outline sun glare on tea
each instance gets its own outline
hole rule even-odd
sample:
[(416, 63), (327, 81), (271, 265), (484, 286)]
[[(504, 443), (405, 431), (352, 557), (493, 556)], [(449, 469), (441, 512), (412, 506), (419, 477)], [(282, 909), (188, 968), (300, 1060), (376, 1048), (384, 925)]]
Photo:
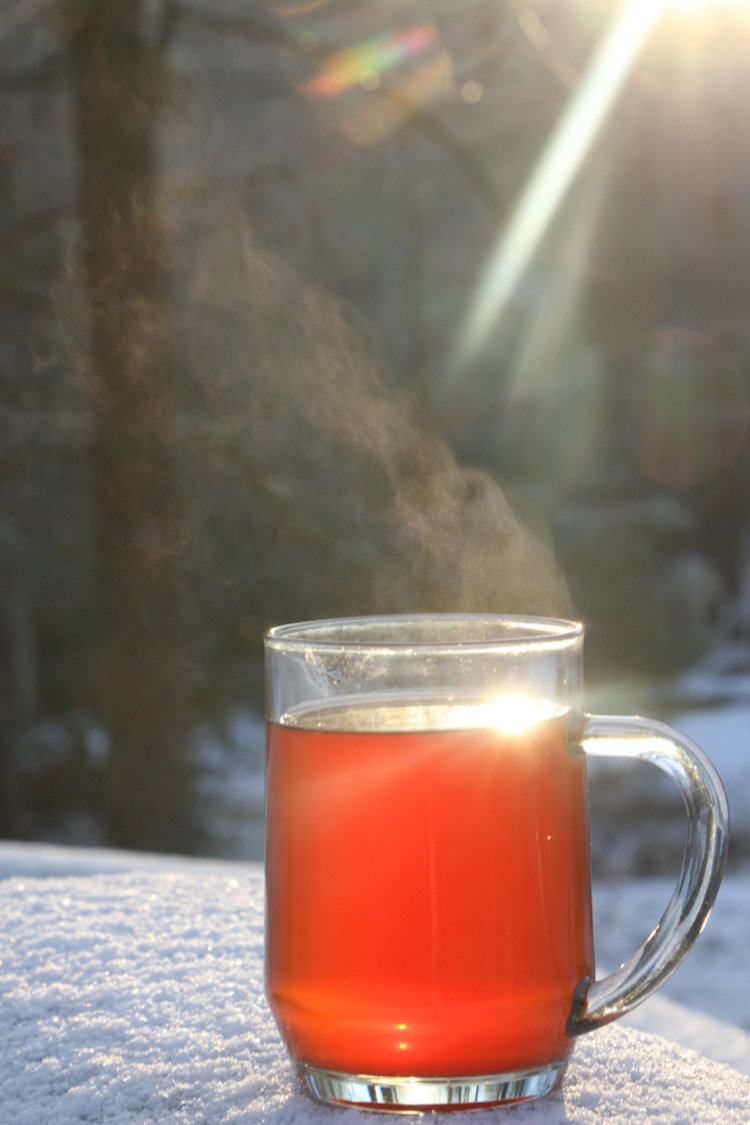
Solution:
[(530, 729), (542, 720), (550, 718), (554, 711), (550, 705), (522, 694), (509, 694), (499, 697), (482, 707), (483, 717), (487, 725), (492, 727), (505, 734), (520, 734)]

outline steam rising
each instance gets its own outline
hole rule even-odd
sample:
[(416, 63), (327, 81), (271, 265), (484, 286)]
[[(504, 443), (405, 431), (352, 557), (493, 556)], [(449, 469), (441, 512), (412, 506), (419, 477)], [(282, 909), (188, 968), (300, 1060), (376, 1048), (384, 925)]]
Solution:
[(181, 302), (185, 314), (178, 334), (184, 362), (208, 420), (192, 438), (193, 448), (202, 450), (193, 484), (193, 531), (204, 531), (226, 512), (220, 567), (241, 598), (237, 612), (247, 613), (251, 596), (263, 602), (267, 619), (401, 611), (486, 611), (570, 615), (570, 599), (547, 536), (522, 526), (497, 484), (484, 471), (459, 467), (444, 441), (384, 374), (385, 362), (371, 334), (351, 311), (303, 281), (261, 247), (237, 216), (235, 222), (207, 232), (190, 260), (179, 264), (188, 282)]

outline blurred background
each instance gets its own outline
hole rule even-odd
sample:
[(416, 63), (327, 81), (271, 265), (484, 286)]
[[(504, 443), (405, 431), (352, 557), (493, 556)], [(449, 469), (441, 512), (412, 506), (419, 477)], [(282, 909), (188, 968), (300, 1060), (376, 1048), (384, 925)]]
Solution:
[[(727, 779), (735, 820), (730, 865), (750, 861), (750, 144), (750, 5), (737, 0), (279, 0), (4, 0), (0, 19), (0, 837), (255, 859), (262, 855), (263, 629), (285, 621), (356, 613), (461, 610), (569, 615), (586, 622), (589, 709), (648, 713), (674, 722), (702, 743)], [(679, 866), (685, 824), (679, 800), (646, 766), (591, 771), (595, 870), (604, 875), (661, 873)]]

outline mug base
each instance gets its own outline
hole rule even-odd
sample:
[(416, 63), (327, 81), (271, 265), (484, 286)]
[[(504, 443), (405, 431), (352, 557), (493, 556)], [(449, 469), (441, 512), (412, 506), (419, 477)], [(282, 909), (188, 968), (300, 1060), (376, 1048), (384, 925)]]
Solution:
[(567, 1065), (567, 1058), (557, 1063), (499, 1074), (461, 1077), (388, 1077), (343, 1073), (303, 1064), (297, 1064), (297, 1073), (306, 1092), (318, 1101), (327, 1104), (377, 1111), (413, 1113), (431, 1110), (458, 1110), (511, 1104), (542, 1097), (550, 1093), (561, 1081)]

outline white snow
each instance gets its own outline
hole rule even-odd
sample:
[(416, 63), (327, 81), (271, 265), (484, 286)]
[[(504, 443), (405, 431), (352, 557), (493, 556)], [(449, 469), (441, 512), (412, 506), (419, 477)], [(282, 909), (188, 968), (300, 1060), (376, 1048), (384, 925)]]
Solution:
[[(313, 1125), (322, 1121), (360, 1123), (365, 1119), (355, 1111), (329, 1110), (299, 1093), (262, 993), (263, 877), (258, 865), (185, 860), (105, 851), (1, 844), (0, 850), (0, 1028), (0, 1120), (6, 1125), (161, 1125)], [(579, 1040), (564, 1089), (542, 1101), (507, 1111), (508, 1120), (538, 1124), (615, 1122), (747, 1124), (750, 1120), (750, 1073), (745, 1032), (731, 1024), (748, 1016), (750, 985), (747, 956), (747, 880), (729, 876), (712, 919), (687, 964), (694, 964), (681, 987), (681, 1002), (651, 1000), (640, 1009), (643, 1030), (616, 1024)], [(663, 880), (605, 888), (600, 920), (628, 924), (627, 943), (641, 939), (638, 929), (661, 912), (670, 885)], [(471, 1125), (500, 1120), (493, 1111), (481, 1110), (451, 1118)], [(687, 1004), (704, 1003), (714, 993), (724, 1018), (705, 1017)], [(734, 1060), (733, 1068), (709, 1055), (713, 1054)]]
[(689, 670), (674, 683), (672, 690), (691, 703), (689, 707), (676, 710), (668, 721), (703, 748), (717, 767), (728, 793), (732, 825), (750, 836), (750, 654), (745, 646), (727, 646), (720, 647), (704, 662)]
[[(360, 1125), (370, 1117), (316, 1105), (299, 1092), (262, 993), (262, 868), (254, 863), (144, 855), (111, 850), (0, 842), (0, 1125), (315, 1125), (327, 1121)], [(750, 1123), (750, 870), (746, 862), (726, 876), (708, 924), (688, 958), (658, 993), (621, 1021), (578, 1042), (564, 1089), (541, 1101), (498, 1113), (486, 1110), (451, 1115), (456, 1125), (505, 1120), (540, 1125), (598, 1125), (603, 1122), (696, 1125)], [(704, 747), (718, 766), (728, 788), (734, 828), (750, 838), (750, 681), (746, 655), (725, 652), (717, 662), (691, 671), (679, 687), (690, 708), (674, 707), (668, 719)], [(670, 879), (627, 879), (595, 883), (594, 898), (598, 976), (631, 955), (660, 918), (674, 889)], [(226, 831), (242, 853), (259, 824), (258, 751), (261, 742), (255, 719), (216, 738), (209, 731), (200, 746), (206, 793), (222, 811), (227, 782), (238, 800)]]
[[(717, 901), (702, 934), (682, 964), (656, 994), (626, 1018), (625, 1024), (657, 1033), (719, 1061), (726, 1062), (750, 1075), (750, 876), (737, 874), (725, 876)], [(595, 943), (599, 976), (620, 964), (636, 950), (660, 919), (675, 887), (667, 878), (596, 883), (594, 887)]]

